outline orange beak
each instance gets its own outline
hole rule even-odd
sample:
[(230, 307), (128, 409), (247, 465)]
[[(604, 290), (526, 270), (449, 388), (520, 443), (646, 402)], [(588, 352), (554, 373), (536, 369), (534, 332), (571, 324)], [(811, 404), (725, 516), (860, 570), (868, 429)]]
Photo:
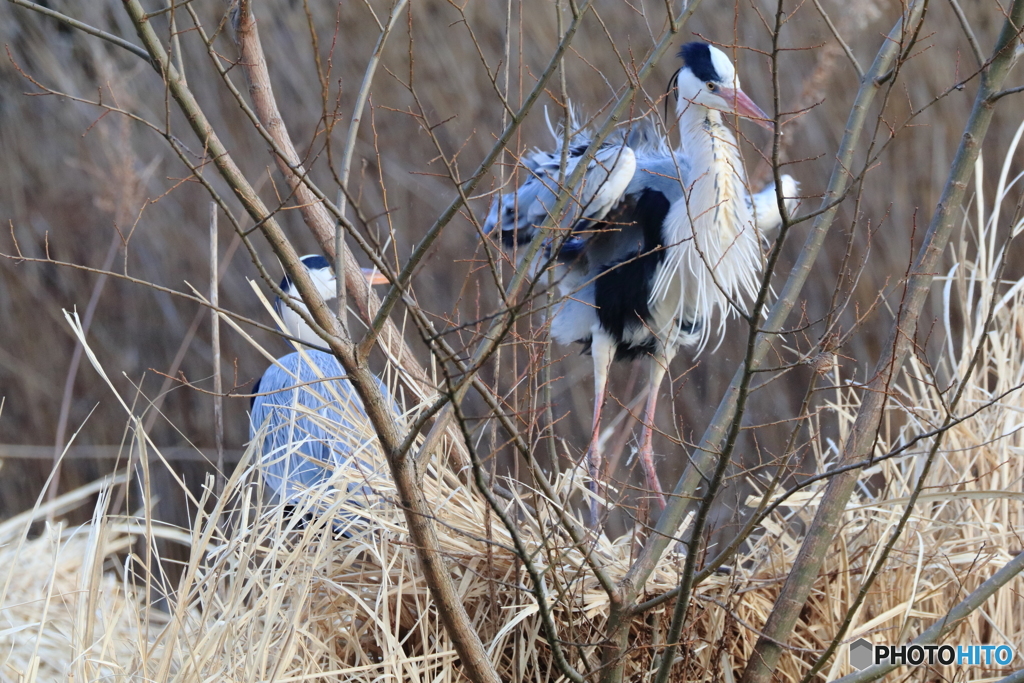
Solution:
[(372, 286), (375, 285), (389, 284), (389, 281), (384, 274), (374, 268), (361, 268), (362, 272), (368, 284)]
[(734, 112), (753, 121), (766, 129), (774, 131), (774, 123), (771, 118), (759, 107), (740, 89), (727, 88), (723, 87), (719, 92), (720, 96), (729, 104)]

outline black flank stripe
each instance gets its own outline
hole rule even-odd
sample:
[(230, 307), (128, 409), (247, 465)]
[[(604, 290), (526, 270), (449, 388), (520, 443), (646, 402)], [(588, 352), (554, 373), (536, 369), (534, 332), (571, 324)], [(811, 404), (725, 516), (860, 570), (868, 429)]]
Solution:
[[(618, 341), (622, 341), (626, 331), (649, 323), (651, 318), (648, 303), (656, 269), (666, 256), (662, 236), (662, 226), (669, 210), (669, 202), (663, 193), (647, 188), (636, 199), (631, 223), (642, 228), (643, 242), (618, 260), (603, 267), (603, 273), (595, 282), (595, 301), (601, 326)], [(654, 339), (640, 347), (627, 349), (621, 346), (617, 350), (617, 358), (625, 358), (652, 352), (656, 343)]]

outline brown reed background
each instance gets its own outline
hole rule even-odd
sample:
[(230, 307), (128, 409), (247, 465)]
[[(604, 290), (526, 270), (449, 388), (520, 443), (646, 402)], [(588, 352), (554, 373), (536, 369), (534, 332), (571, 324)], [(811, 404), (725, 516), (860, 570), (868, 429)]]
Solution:
[[(112, 268), (174, 289), (208, 286), (208, 198), (156, 134), (89, 106), (38, 94), (19, 69), (48, 86), (84, 98), (103, 97), (158, 122), (164, 119), (160, 79), (136, 57), (7, 3), (0, 3), (0, 41), (9, 53), (0, 60), (0, 213), (25, 252), (100, 268), (113, 240), (119, 244)], [(406, 110), (412, 99), (397, 79), (408, 78), (411, 26), (416, 87), (441, 140), (466, 173), (476, 165), (501, 125), (501, 111), (454, 5), (438, 0), (413, 1), (411, 15), (388, 46), (372, 95), (353, 170), (358, 194), (381, 234), (387, 233), (380, 179), (385, 182), (397, 256), (405, 256), (455, 193), (441, 174), (431, 142)], [(849, 232), (854, 231), (854, 264), (864, 264), (852, 301), (864, 311), (885, 286), (889, 302), (938, 197), (976, 86), (970, 84), (929, 110), (892, 145), (869, 175), (856, 221), (851, 202), (843, 206), (825, 255), (805, 290), (805, 316), (816, 320), (828, 309)], [(0, 259), (0, 443), (52, 446), (74, 341), (60, 309), (84, 311), (98, 276), (74, 270)], [(787, 159), (804, 161), (788, 168), (811, 199), (822, 192), (858, 81), (810, 3), (803, 3), (784, 30), (785, 53), (780, 81), (785, 109), (818, 104), (787, 130)], [(106, 281), (89, 335), (101, 361), (126, 396), (135, 384), (151, 399), (156, 396), (198, 308), (175, 297), (116, 280)], [(297, 0), (263, 0), (256, 10), (279, 102), (299, 150), (319, 147), (312, 135), (323, 112), (305, 11)], [(456, 322), (473, 320), (495, 300), (488, 280), (472, 273), (479, 240), (463, 216), (446, 229), (415, 281), (417, 299), (427, 310)], [(894, 124), (977, 67), (947, 3), (931, 2), (920, 46), (883, 118)], [(668, 426), (674, 414), (686, 437), (699, 436), (738, 360), (739, 340), (727, 338), (719, 350), (694, 359), (684, 352), (675, 360), (674, 404), (665, 400), (658, 423)], [(192, 33), (181, 37), (191, 86), (249, 178), (267, 177), (272, 162), (265, 145), (211, 73), (203, 47)], [(310, 2), (324, 57), (338, 28), (331, 76), (346, 118), (377, 34), (364, 4)], [(566, 61), (569, 94), (586, 113), (597, 113), (623, 77), (603, 29), (593, 18), (586, 20)], [(546, 63), (556, 37), (552, 2), (523, 0), (512, 7), (511, 67), (514, 105)], [(774, 2), (704, 3), (677, 42), (696, 36), (767, 50), (771, 45), (760, 16), (774, 13)], [(75, 383), (67, 435), (81, 427), (78, 444), (118, 444), (123, 438), (126, 416), (86, 362)], [(211, 396), (175, 385), (153, 426), (154, 441), (164, 446), (214, 445)], [(590, 362), (570, 349), (555, 349), (566, 356), (554, 394), (560, 434), (581, 449), (587, 440), (591, 401)], [(901, 6), (892, 2), (823, 2), (861, 62), (869, 62)], [(51, 469), (51, 462), (5, 461), (0, 482), (0, 518), (31, 506)], [(618, 50), (639, 57), (651, 43), (644, 17), (623, 0), (597, 0), (596, 5)], [(242, 250), (224, 268), (221, 305), (262, 320), (267, 318), (246, 281), (258, 275)], [(466, 3), (465, 14), (491, 66), (498, 63), (503, 47), (505, 4), (493, 1)], [(843, 377), (864, 377), (890, 316), (883, 305), (841, 350)], [(49, 6), (133, 40), (133, 32), (117, 0), (51, 1)], [(752, 420), (769, 422), (794, 415), (805, 383), (784, 378), (753, 397)], [(266, 364), (229, 331), (223, 341), (225, 383), (243, 392)], [(207, 316), (180, 366), (187, 379), (208, 389), (212, 362)], [(746, 91), (770, 112), (771, 86), (765, 57), (745, 50), (738, 66)], [(993, 0), (965, 7), (984, 50), (991, 44), (1002, 17)], [(999, 160), (1019, 120), (1017, 104), (1001, 107), (985, 148)], [(226, 445), (238, 449), (247, 439), (247, 398), (231, 398), (226, 403)], [(111, 470), (113, 461), (73, 461), (62, 472), (61, 491)], [(515, 140), (515, 151), (550, 143), (541, 108), (537, 108)], [(764, 430), (739, 450), (749, 462), (781, 448), (783, 429)], [(160, 516), (182, 525), (188, 520), (182, 494), (169, 486), (161, 502)], [(639, 387), (628, 380), (641, 369), (622, 365), (613, 370), (612, 394), (626, 402)], [(316, 250), (296, 211), (285, 211), (280, 218), (303, 253)], [(656, 99), (678, 63), (667, 57), (646, 88)], [(197, 11), (214, 26), (222, 4), (196, 1)], [(280, 177), (274, 170), (260, 192), (273, 206)], [(333, 187), (325, 158), (312, 165), (321, 187)], [(745, 124), (742, 130), (758, 148), (769, 144), (766, 132)], [(206, 468), (181, 463), (180, 474), (197, 486)], [(788, 250), (782, 272), (791, 261), (807, 227), (800, 227)], [(179, 115), (169, 114), (187, 145), (194, 143)], [(257, 339), (284, 354), (285, 344), (256, 331)], [(486, 213), (489, 197), (471, 205), (478, 218)], [(4, 253), (14, 250), (10, 233), (0, 236)], [(386, 2), (369, 0), (376, 12), (386, 16)], [(650, 16), (661, 16), (657, 3), (645, 2)], [(334, 132), (339, 153), (345, 123)], [(222, 254), (232, 237), (222, 229)], [(844, 316), (849, 331), (854, 308)]]

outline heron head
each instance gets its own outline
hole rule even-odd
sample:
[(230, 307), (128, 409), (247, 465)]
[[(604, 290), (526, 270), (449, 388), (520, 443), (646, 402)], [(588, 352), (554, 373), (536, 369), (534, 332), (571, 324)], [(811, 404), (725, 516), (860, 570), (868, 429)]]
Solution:
[(774, 128), (770, 119), (743, 91), (733, 64), (723, 51), (704, 42), (691, 42), (682, 46), (678, 56), (683, 60), (683, 65), (677, 73), (675, 83), (677, 90), (677, 109), (680, 114), (689, 107), (695, 105), (743, 116), (770, 130)]
[[(306, 269), (321, 295), (325, 300), (334, 298), (336, 291), (336, 280), (332, 266), (326, 258), (318, 254), (310, 254), (300, 257), (300, 261)], [(281, 290), (290, 297), (299, 299), (300, 295), (297, 288), (289, 276), (285, 276), (280, 283)]]

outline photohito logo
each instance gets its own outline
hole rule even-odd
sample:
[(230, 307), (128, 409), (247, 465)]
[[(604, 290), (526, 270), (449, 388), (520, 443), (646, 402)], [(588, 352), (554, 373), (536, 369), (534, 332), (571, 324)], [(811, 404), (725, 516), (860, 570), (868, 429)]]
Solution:
[(966, 666), (989, 665), (1007, 666), (1016, 657), (1013, 648), (1007, 645), (922, 645), (914, 644), (894, 646), (886, 645), (875, 645), (862, 638), (850, 644), (849, 659), (852, 666), (859, 670), (875, 664), (885, 664), (919, 666), (924, 664), (933, 665), (951, 665)]

